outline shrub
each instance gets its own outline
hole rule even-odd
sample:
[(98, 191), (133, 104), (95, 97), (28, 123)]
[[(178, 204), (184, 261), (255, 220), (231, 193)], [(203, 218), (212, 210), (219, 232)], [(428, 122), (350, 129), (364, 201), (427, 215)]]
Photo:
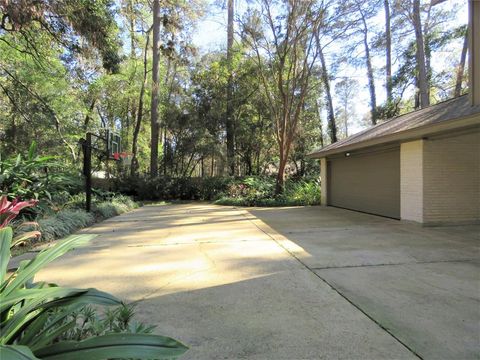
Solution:
[(176, 178), (160, 176), (156, 178), (142, 177), (128, 177), (116, 180), (114, 187), (116, 191), (127, 195), (134, 196), (136, 200), (214, 200), (221, 196), (227, 190), (233, 179), (226, 177), (198, 178)]
[(215, 202), (217, 204), (239, 206), (273, 206), (281, 200), (275, 196), (275, 179), (270, 177), (249, 176), (249, 177), (236, 179), (229, 187), (220, 199)]
[(129, 198), (125, 196), (125, 200), (121, 201), (118, 197), (113, 200), (109, 201), (105, 201), (93, 204), (93, 208), (92, 210), (96, 218), (100, 219), (107, 218), (119, 215), (129, 211), (134, 208), (139, 206)]
[(52, 194), (58, 193), (62, 191), (70, 193), (78, 192), (81, 188), (81, 182), (78, 176), (64, 170), (64, 165), (58, 162), (56, 158), (52, 156), (38, 156), (35, 142), (33, 142), (27, 155), (20, 154), (14, 158), (8, 159), (2, 159), (0, 156), (0, 192), (11, 198), (34, 199), (45, 201), (52, 201)]
[(84, 340), (90, 337), (96, 337), (112, 333), (138, 333), (147, 334), (151, 333), (157, 326), (150, 326), (132, 321), (135, 313), (135, 305), (122, 304), (115, 308), (106, 310), (104, 314), (99, 314), (96, 308), (89, 306), (83, 307), (77, 312), (73, 312), (62, 321), (63, 325), (73, 321), (77, 325), (71, 329), (64, 332), (58, 339), (64, 341), (79, 341)]
[(153, 179), (148, 177), (128, 178), (117, 180), (115, 187), (116, 191), (131, 195), (140, 200), (214, 200), (216, 204), (244, 206), (276, 206), (299, 205), (314, 205), (320, 203), (320, 188), (317, 180), (299, 179), (292, 179), (287, 181), (284, 193), (279, 196), (275, 196), (275, 178), (264, 176), (250, 176), (242, 178), (221, 177), (205, 178), (173, 178), (161, 176)]
[(226, 193), (214, 203), (219, 205), (240, 206), (289, 206), (312, 205), (316, 205), (320, 203), (320, 187), (317, 180), (290, 180), (286, 182), (284, 193), (278, 196), (274, 194), (275, 184), (274, 179), (270, 178), (249, 177), (244, 179), (237, 180), (237, 182), (231, 185)]
[(42, 217), (39, 217), (36, 222), (22, 227), (15, 226), (15, 231), (20, 236), (24, 234), (39, 230), (42, 235), (37, 238), (44, 242), (51, 241), (64, 237), (80, 229), (91, 225), (96, 221), (119, 215), (138, 207), (138, 204), (129, 197), (122, 195), (112, 194), (110, 200), (99, 201), (99, 199), (96, 195), (93, 200), (92, 213), (87, 213), (84, 209), (85, 195), (79, 194), (74, 196), (70, 197), (70, 201), (59, 210), (55, 211), (51, 210), (43, 213)]
[(320, 204), (321, 196), (321, 191), (320, 185), (318, 180), (306, 181), (302, 180), (297, 182), (288, 182), (284, 192), (283, 197), (290, 201), (304, 205), (316, 205)]
[(207, 178), (200, 178), (201, 184), (199, 191), (200, 196), (200, 200), (215, 200), (219, 198), (226, 190), (231, 183), (232, 183), (233, 179), (229, 177), (209, 177)]
[(40, 238), (44, 241), (50, 241), (67, 236), (79, 229), (91, 225), (94, 221), (93, 215), (79, 209), (64, 209), (53, 215), (43, 219), (38, 219), (39, 229), (42, 234)]

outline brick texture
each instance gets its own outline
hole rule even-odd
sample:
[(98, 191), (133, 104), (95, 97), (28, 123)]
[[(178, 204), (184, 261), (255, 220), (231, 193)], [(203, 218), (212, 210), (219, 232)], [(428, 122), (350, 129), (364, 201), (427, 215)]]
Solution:
[(401, 219), (410, 221), (423, 222), (423, 140), (418, 140), (401, 144), (400, 155), (400, 182), (401, 192), (400, 205)]
[(432, 138), (424, 141), (423, 164), (423, 179), (424, 183), (423, 192), (424, 211), (423, 218), (424, 223), (447, 223), (480, 222), (480, 132), (477, 128), (468, 133), (454, 135), (444, 138)]
[(321, 204), (325, 206), (327, 205), (327, 185), (328, 187), (327, 178), (327, 163), (326, 158), (321, 158), (320, 161), (320, 172), (321, 192)]

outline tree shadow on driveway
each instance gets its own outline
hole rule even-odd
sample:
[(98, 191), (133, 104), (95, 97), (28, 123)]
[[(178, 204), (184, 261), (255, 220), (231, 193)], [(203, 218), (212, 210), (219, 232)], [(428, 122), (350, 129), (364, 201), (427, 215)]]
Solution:
[(293, 242), (301, 251), (296, 252), (294, 247), (291, 253), (308, 268), (329, 284), (361, 310), (405, 344), (421, 357), (440, 359), (477, 359), (480, 355), (479, 339), (480, 331), (480, 258), (479, 254), (480, 236), (480, 226), (442, 227), (431, 228), (341, 209), (320, 207), (301, 207), (278, 209), (247, 209), (249, 216), (264, 231), (281, 243)]

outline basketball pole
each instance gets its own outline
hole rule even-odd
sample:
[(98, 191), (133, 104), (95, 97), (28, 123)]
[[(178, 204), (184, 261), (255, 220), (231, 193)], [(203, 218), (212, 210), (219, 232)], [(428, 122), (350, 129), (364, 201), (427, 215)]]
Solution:
[(83, 170), (85, 178), (85, 193), (86, 195), (85, 208), (87, 212), (91, 212), (91, 206), (92, 184), (91, 163), (92, 159), (91, 154), (92, 156), (92, 134), (89, 132), (87, 132), (85, 141), (83, 143), (84, 159), (83, 166)]
[[(110, 154), (111, 149), (114, 143), (110, 144), (110, 132), (108, 129), (105, 137), (87, 132), (85, 138), (81, 140), (82, 147), (84, 156), (83, 161), (83, 173), (85, 177), (85, 193), (86, 197), (85, 204), (85, 208), (87, 212), (91, 212), (92, 192), (92, 149), (102, 153), (104, 150), (100, 148), (96, 147), (92, 145), (92, 136), (100, 140), (105, 142), (106, 146), (106, 150), (107, 172), (108, 170), (108, 160), (111, 159)], [(116, 145), (116, 149), (120, 151), (120, 136), (116, 135), (115, 143)]]

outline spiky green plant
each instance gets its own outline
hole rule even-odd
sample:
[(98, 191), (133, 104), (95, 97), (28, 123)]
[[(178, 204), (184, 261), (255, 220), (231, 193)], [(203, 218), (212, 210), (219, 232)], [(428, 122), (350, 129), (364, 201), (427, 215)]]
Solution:
[[(17, 270), (11, 274), (7, 274), (8, 263), (11, 255), (13, 232), (7, 221), (12, 220), (16, 208), (6, 201), (1, 201), (4, 211), (0, 216), (8, 220), (4, 221), (0, 230), (0, 360), (31, 359), (66, 360), (84, 359), (95, 360), (116, 358), (155, 359), (177, 358), (189, 348), (175, 340), (167, 337), (140, 332), (134, 333), (119, 333), (104, 331), (98, 336), (93, 336), (80, 341), (64, 340), (77, 325), (75, 314), (87, 305), (97, 305), (102, 306), (121, 305), (120, 301), (110, 294), (92, 288), (88, 289), (67, 288), (44, 282), (34, 282), (34, 276), (41, 269), (73, 248), (87, 244), (95, 235), (81, 235), (71, 236), (51, 247), (40, 252), (35, 258), (21, 262)], [(123, 325), (127, 322), (130, 315), (127, 310), (122, 310), (127, 312), (119, 317), (124, 318)], [(17, 208), (22, 203), (15, 203)]]

